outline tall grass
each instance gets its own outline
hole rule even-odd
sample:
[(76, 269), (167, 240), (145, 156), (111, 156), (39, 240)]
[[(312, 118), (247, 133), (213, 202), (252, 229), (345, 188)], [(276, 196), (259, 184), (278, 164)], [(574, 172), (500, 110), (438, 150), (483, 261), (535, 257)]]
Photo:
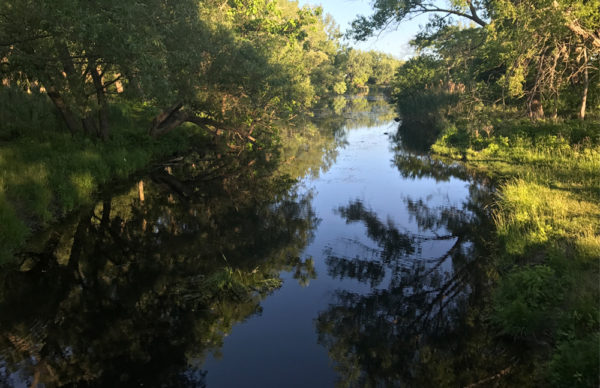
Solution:
[(526, 253), (528, 248), (554, 241), (562, 241), (570, 243), (574, 249), (571, 255), (576, 259), (587, 260), (600, 258), (600, 207), (597, 202), (582, 199), (582, 195), (569, 191), (548, 187), (519, 178), (504, 184), (499, 191), (499, 205), (496, 214), (496, 223), (498, 234), (504, 243), (507, 253), (514, 255), (522, 255)]

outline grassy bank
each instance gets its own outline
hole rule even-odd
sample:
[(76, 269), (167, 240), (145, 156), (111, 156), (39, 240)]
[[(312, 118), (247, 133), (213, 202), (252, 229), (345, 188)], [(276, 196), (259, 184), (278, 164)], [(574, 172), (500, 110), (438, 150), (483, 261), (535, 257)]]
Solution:
[(61, 127), (61, 123), (43, 95), (26, 95), (27, 101), (14, 101), (9, 105), (4, 105), (0, 111), (3, 124), (0, 134), (0, 264), (9, 262), (16, 251), (22, 247), (33, 231), (44, 227), (83, 205), (90, 204), (101, 186), (125, 178), (156, 160), (163, 159), (177, 151), (184, 150), (192, 144), (202, 141), (198, 131), (191, 128), (181, 128), (157, 140), (150, 138), (146, 133), (153, 112), (142, 105), (121, 104), (112, 108), (113, 135), (109, 141), (104, 142), (83, 136), (73, 136)]
[(501, 335), (520, 346), (523, 352), (522, 363), (529, 362), (536, 385), (571, 386), (599, 386), (600, 304), (600, 124), (573, 122), (558, 123), (519, 121), (495, 122), (481, 135), (461, 124), (447, 126), (431, 149), (436, 154), (466, 161), (468, 166), (485, 172), (499, 183), (495, 221), (500, 254), (499, 261), (500, 277), (494, 293), (491, 315), (491, 321)]

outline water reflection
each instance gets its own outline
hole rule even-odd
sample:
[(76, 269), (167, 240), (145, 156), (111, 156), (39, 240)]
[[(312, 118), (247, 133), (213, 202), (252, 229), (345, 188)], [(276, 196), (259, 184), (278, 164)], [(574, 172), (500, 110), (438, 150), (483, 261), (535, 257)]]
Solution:
[(504, 350), (483, 328), (485, 301), (493, 269), (487, 259), (491, 230), (487, 208), (492, 196), (487, 182), (477, 181), (461, 166), (443, 163), (396, 145), (394, 149), (394, 161), (403, 177), (411, 179), (433, 178), (437, 181), (469, 178), (469, 196), (461, 204), (437, 203), (427, 196), (416, 198), (405, 196), (402, 200), (417, 229), (397, 225), (384, 214), (379, 214), (360, 200), (355, 200), (337, 209), (336, 213), (350, 224), (363, 224), (369, 239), (376, 247), (353, 240), (352, 257), (337, 253), (332, 249), (326, 250), (328, 271), (331, 277), (352, 279), (370, 286), (370, 291), (342, 289), (336, 291), (333, 303), (318, 315), (316, 322), (320, 342), (328, 349), (339, 376), (338, 387), (421, 386), (465, 386), (493, 376), (512, 362)]
[(203, 386), (204, 373), (200, 367), (206, 350), (218, 348), (233, 325), (260, 311), (259, 301), (279, 285), (279, 271), (294, 269), (300, 282), (306, 284), (314, 274), (312, 261), (298, 260), (299, 251), (307, 244), (318, 221), (311, 207), (311, 194), (300, 195), (290, 188), (294, 182), (283, 178), (257, 177), (255, 169), (235, 167), (221, 159), (198, 159), (154, 172), (152, 178), (139, 182), (131, 191), (118, 195), (107, 195), (95, 209), (53, 235), (41, 253), (24, 255), (21, 270), (3, 273), (1, 281), (0, 320), (0, 385), (54, 386), (69, 385), (118, 386)]
[[(281, 131), (281, 151), (267, 150), (239, 153), (220, 146), (171, 160), (124, 189), (107, 192), (97, 206), (53, 229), (42, 248), (23, 255), (20, 268), (0, 272), (0, 386), (203, 386), (225, 374), (241, 386), (247, 376), (270, 373), (276, 377), (261, 380), (293, 383), (290, 369), (311, 376), (313, 382), (334, 381), (325, 348), (338, 373), (340, 386), (461, 386), (488, 381), (515, 361), (482, 327), (487, 287), (494, 274), (487, 260), (490, 184), (456, 164), (443, 163), (409, 147), (411, 131), (402, 134), (400, 143), (389, 145), (387, 133), (394, 114), (382, 100), (361, 98), (345, 102), (341, 116), (326, 116)], [(233, 327), (243, 321), (255, 323), (242, 333), (253, 333), (253, 341), (235, 340), (220, 367), (207, 354), (218, 355)], [(281, 276), (290, 277), (278, 294), (265, 301), (265, 297), (281, 285)], [(295, 360), (317, 360), (304, 371)], [(315, 322), (320, 345), (315, 344)], [(336, 289), (331, 300), (323, 298)], [(231, 361), (231, 353), (243, 355)]]
[[(306, 175), (315, 177), (326, 171), (335, 163), (338, 149), (346, 143), (345, 119), (336, 116), (318, 119), (318, 124), (309, 122), (281, 130), (281, 149), (238, 153), (219, 143), (204, 151), (176, 158), (156, 168), (130, 186), (107, 191), (96, 206), (54, 228), (43, 238), (39, 248), (22, 254), (20, 267), (0, 271), (0, 386), (206, 386), (206, 376), (203, 364), (208, 353), (218, 354), (224, 340), (234, 325), (260, 313), (262, 300), (281, 285), (280, 273), (289, 271), (300, 285), (306, 286), (316, 278), (315, 261), (300, 254), (312, 239), (319, 220), (312, 206), (313, 192), (300, 189), (295, 180)], [(378, 122), (380, 115), (390, 115), (377, 100), (361, 125)]]
[(389, 123), (395, 116), (395, 111), (383, 95), (360, 95), (356, 96), (339, 96), (334, 99), (331, 105), (332, 110), (337, 114), (331, 114), (331, 111), (325, 111), (317, 114), (318, 122), (320, 126), (351, 129), (380, 126)]

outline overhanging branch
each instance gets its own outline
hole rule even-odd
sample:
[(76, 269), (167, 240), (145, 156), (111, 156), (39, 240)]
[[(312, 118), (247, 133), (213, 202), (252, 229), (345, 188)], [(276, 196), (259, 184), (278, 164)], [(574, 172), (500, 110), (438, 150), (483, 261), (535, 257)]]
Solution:
[(420, 4), (420, 8), (414, 12), (421, 14), (430, 13), (443, 13), (455, 15), (466, 18), (470, 20), (483, 27), (488, 24), (480, 18), (479, 18), (473, 5), (469, 1), (469, 5), (471, 12), (471, 14), (451, 9), (446, 9), (440, 8), (431, 4)]

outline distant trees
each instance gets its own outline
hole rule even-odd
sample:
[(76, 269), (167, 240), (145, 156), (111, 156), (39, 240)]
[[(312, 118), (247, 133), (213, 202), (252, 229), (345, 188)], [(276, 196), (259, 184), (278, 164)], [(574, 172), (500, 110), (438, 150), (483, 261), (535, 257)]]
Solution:
[(344, 73), (347, 90), (354, 91), (367, 91), (369, 86), (376, 86), (389, 87), (396, 71), (402, 62), (391, 55), (375, 51), (363, 51), (350, 48), (347, 48), (338, 54), (338, 66)]

